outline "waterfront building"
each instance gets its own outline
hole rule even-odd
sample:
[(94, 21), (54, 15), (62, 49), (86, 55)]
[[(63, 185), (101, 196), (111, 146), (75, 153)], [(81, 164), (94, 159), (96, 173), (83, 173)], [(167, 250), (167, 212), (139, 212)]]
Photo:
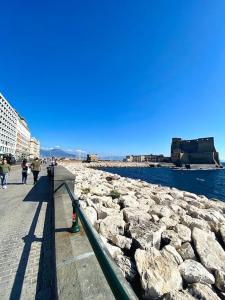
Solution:
[(17, 124), (17, 138), (16, 151), (15, 153), (16, 159), (20, 159), (29, 158), (30, 150), (30, 145), (31, 135), (27, 124), (24, 118), (22, 118), (18, 113)]
[(17, 138), (17, 114), (16, 112), (0, 92), (0, 155), (8, 154), (15, 155)]
[(30, 140), (30, 159), (34, 159), (36, 157), (40, 157), (40, 143), (36, 138), (32, 137)]
[(172, 139), (171, 150), (171, 159), (173, 163), (177, 165), (184, 164), (214, 164), (218, 166), (220, 165), (219, 154), (216, 150), (214, 143), (214, 138), (212, 137), (208, 137), (206, 138), (202, 138), (190, 140), (183, 140), (180, 138), (174, 138)]
[(98, 161), (98, 155), (96, 154), (87, 154), (87, 162), (94, 162)]
[(170, 162), (170, 158), (163, 155), (162, 154), (158, 155), (148, 154), (150, 155), (130, 155), (126, 156), (125, 161), (128, 162)]

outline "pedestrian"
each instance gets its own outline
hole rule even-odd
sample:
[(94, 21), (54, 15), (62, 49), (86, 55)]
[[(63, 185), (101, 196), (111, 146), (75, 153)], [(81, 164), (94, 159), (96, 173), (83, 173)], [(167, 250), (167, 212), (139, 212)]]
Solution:
[(24, 159), (21, 164), (22, 172), (22, 184), (26, 184), (27, 180), (29, 165), (28, 167), (27, 161), (28, 160)]
[(5, 158), (3, 158), (3, 160), (1, 164), (0, 165), (0, 170), (1, 186), (4, 189), (8, 188), (7, 187), (8, 175), (11, 169), (11, 166), (7, 163), (7, 159)]
[(31, 164), (31, 169), (33, 174), (34, 184), (38, 183), (37, 182), (39, 173), (41, 169), (41, 160), (38, 159), (40, 158), (36, 157)]

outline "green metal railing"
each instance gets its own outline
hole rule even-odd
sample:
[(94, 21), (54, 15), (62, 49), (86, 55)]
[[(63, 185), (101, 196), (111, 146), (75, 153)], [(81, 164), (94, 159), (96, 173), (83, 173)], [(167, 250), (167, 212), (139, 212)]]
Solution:
[(87, 219), (83, 210), (79, 205), (79, 201), (71, 190), (66, 182), (62, 183), (57, 189), (57, 190), (64, 185), (72, 202), (73, 213), (72, 218), (72, 225), (69, 232), (76, 233), (80, 231), (80, 228), (78, 220), (79, 218), (81, 222), (88, 238), (96, 256), (107, 281), (116, 299), (125, 300), (134, 300), (138, 299), (132, 289), (127, 282), (124, 285), (122, 278), (119, 274), (118, 270), (116, 270), (117, 266), (113, 266), (113, 264), (110, 260), (109, 255), (108, 257), (107, 252), (102, 245), (100, 238), (91, 225)]

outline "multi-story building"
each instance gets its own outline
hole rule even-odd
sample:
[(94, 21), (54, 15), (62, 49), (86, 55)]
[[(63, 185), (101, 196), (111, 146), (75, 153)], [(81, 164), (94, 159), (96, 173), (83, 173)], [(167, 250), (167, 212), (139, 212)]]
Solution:
[(29, 129), (25, 120), (19, 115), (18, 114), (17, 123), (17, 135), (16, 154), (15, 152), (16, 159), (20, 159), (29, 158), (30, 150), (30, 145), (31, 135)]
[(36, 157), (40, 157), (40, 143), (36, 138), (32, 137), (30, 140), (30, 155), (29, 155), (31, 159), (34, 159)]
[(87, 154), (87, 162), (94, 162), (98, 161), (98, 157), (97, 154)]
[(1, 93), (0, 95), (0, 153), (1, 155), (8, 154), (15, 155), (17, 138), (17, 114), (16, 112), (4, 97)]
[(128, 162), (170, 162), (170, 158), (163, 155), (162, 154), (158, 155), (151, 154), (149, 155), (130, 155), (126, 156), (125, 161)]

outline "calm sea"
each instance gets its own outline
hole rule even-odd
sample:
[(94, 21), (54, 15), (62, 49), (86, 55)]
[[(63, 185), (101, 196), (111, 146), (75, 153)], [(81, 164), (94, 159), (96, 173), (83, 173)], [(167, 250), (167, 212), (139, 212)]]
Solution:
[(159, 184), (163, 186), (175, 187), (179, 189), (189, 191), (200, 195), (204, 195), (209, 198), (214, 198), (219, 199), (225, 201), (225, 169), (211, 170), (175, 170), (168, 168), (117, 168), (119, 167), (113, 168), (100, 168), (102, 170), (118, 174), (125, 177), (129, 177), (135, 179), (139, 179), (155, 184)]

